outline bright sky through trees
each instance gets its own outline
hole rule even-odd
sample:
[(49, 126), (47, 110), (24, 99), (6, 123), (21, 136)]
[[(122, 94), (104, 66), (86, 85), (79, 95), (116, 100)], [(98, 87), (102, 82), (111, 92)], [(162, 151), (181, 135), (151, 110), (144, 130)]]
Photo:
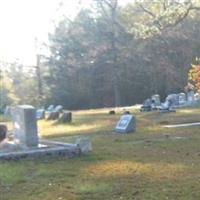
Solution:
[[(74, 17), (80, 7), (80, 3), (84, 6), (88, 6), (91, 0), (69, 0), (65, 1), (65, 6), (61, 10), (59, 7), (59, 0), (0, 0), (0, 23), (1, 27), (0, 36), (0, 60), (6, 61), (10, 61), (19, 58), (19, 61), (25, 64), (31, 65), (35, 65), (35, 38), (37, 37), (42, 42), (47, 40), (48, 32), (52, 31), (53, 25), (52, 21), (59, 18), (63, 12), (68, 16)], [(131, 0), (120, 0), (124, 4)]]

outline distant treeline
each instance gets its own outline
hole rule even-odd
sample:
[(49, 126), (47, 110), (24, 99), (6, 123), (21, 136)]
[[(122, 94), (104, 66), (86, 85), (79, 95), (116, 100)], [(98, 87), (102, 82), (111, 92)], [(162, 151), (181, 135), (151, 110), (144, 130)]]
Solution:
[(183, 91), (188, 81), (188, 73), (192, 63), (195, 64), (195, 58), (200, 56), (200, 17), (199, 13), (198, 2), (160, 1), (147, 1), (140, 3), (129, 4), (123, 8), (118, 6), (117, 1), (105, 0), (95, 0), (92, 9), (82, 9), (73, 21), (65, 18), (56, 25), (54, 33), (49, 35), (49, 42), (50, 56), (40, 59), (40, 67), (28, 72), (24, 70), (23, 66), (17, 64), (10, 66), (11, 70), (3, 74), (0, 78), (6, 82), (1, 88), (1, 92), (2, 104), (17, 102), (36, 105), (60, 104), (69, 109), (129, 105), (140, 103), (145, 99), (153, 94), (160, 94), (163, 100), (168, 93), (178, 93)]

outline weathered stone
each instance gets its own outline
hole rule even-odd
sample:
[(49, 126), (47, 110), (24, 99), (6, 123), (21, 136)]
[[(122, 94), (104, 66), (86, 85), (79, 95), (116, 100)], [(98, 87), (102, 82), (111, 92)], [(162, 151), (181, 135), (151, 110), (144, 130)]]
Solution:
[(4, 140), (6, 138), (7, 130), (7, 126), (3, 124), (0, 124), (0, 142)]
[(151, 98), (150, 100), (149, 98), (147, 99), (143, 102), (143, 104), (140, 109), (140, 112), (147, 112), (152, 110), (151, 104), (152, 104)]
[(169, 94), (166, 98), (165, 102), (168, 102), (166, 101), (170, 102), (171, 106), (175, 106), (179, 105), (179, 96), (176, 94)]
[(47, 111), (52, 112), (54, 109), (54, 105), (49, 105), (47, 109)]
[(14, 126), (14, 130), (13, 130), (15, 142), (25, 146), (31, 147), (34, 146), (38, 146), (38, 142), (37, 125), (36, 114), (36, 110), (33, 106), (27, 105), (20, 105), (13, 109), (12, 115)]
[(68, 123), (72, 122), (72, 113), (70, 112), (64, 112), (58, 120), (58, 122), (63, 123)]
[(92, 151), (92, 147), (91, 142), (89, 139), (90, 138), (79, 138), (76, 140), (76, 144), (80, 151), (80, 153), (84, 155), (85, 154), (87, 154), (91, 152)]
[(37, 119), (44, 119), (45, 117), (45, 110), (43, 109), (39, 109), (36, 111), (36, 115)]
[(184, 93), (179, 93), (178, 95), (179, 101), (179, 105), (184, 105), (186, 102), (186, 94)]
[(127, 114), (125, 115), (123, 115), (118, 122), (115, 129), (117, 131), (115, 132), (121, 133), (125, 133), (134, 132), (135, 130), (135, 117), (134, 119), (133, 115)]
[(53, 112), (55, 111), (48, 113), (47, 118), (47, 120), (57, 120), (59, 117), (59, 112)]
[(54, 112), (62, 112), (63, 110), (63, 106), (59, 105), (55, 107)]
[(156, 105), (154, 106), (160, 106), (161, 105), (160, 96), (161, 95), (156, 94), (154, 96), (153, 94), (151, 98), (152, 102)]
[(187, 93), (187, 100), (190, 102), (194, 101), (195, 95), (194, 91), (190, 91), (188, 92)]

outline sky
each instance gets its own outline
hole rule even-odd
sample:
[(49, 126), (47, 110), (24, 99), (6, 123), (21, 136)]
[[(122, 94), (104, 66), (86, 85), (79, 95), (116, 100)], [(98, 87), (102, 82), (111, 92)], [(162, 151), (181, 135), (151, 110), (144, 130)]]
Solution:
[[(65, 0), (65, 5), (62, 9), (59, 5), (60, 0), (0, 0), (0, 61), (11, 62), (17, 59), (25, 65), (36, 65), (36, 44), (35, 40), (37, 37), (38, 44), (48, 41), (48, 33), (53, 31), (53, 21), (57, 20), (61, 17), (61, 13), (65, 12), (67, 16), (74, 17), (80, 8), (79, 2), (81, 2), (83, 6), (88, 6), (91, 0)], [(131, 0), (121, 0), (121, 3), (125, 3)]]

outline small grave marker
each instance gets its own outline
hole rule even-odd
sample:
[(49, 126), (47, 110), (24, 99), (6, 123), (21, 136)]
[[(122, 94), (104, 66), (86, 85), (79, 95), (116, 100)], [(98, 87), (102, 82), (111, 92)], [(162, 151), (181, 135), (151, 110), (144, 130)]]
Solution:
[(116, 132), (120, 133), (124, 133), (133, 132), (135, 131), (135, 117), (134, 119), (133, 115), (127, 114), (125, 115), (123, 115), (118, 122), (115, 129), (116, 131)]

